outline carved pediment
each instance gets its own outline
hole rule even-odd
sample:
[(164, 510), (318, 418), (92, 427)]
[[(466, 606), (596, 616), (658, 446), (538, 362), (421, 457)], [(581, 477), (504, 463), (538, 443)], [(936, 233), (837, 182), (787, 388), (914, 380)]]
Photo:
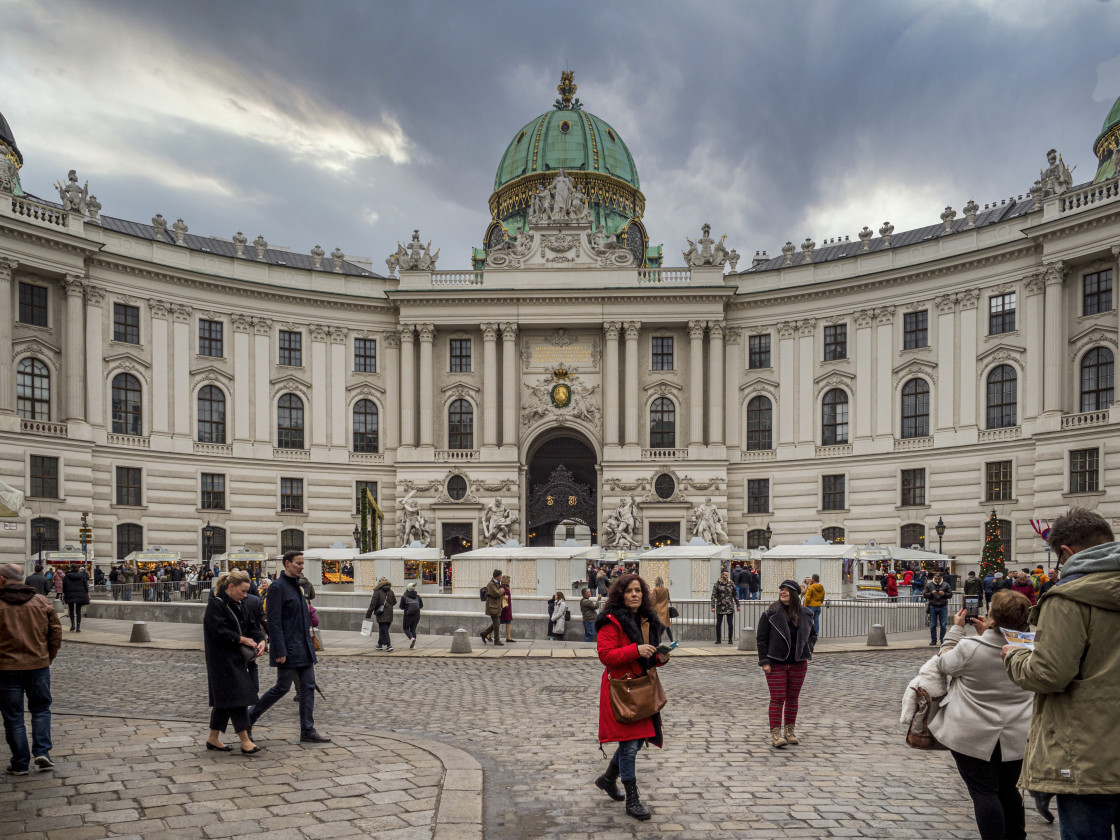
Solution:
[(920, 375), (928, 379), (933, 384), (937, 384), (937, 363), (918, 358), (911, 358), (894, 368), (892, 372), (893, 376), (892, 381), (894, 386), (898, 385), (900, 381)]
[(1075, 362), (1081, 354), (1094, 346), (1108, 346), (1115, 354), (1118, 348), (1118, 336), (1116, 328), (1096, 324), (1085, 329), (1070, 338), (1069, 342), (1070, 350), (1069, 360)]
[(232, 382), (233, 378), (232, 374), (227, 370), (215, 365), (206, 365), (192, 369), (189, 374), (193, 377), (210, 380), (220, 380), (226, 382)]
[(146, 368), (150, 367), (150, 362), (139, 354), (126, 350), (116, 352), (103, 356), (103, 362), (106, 367), (110, 367), (131, 362), (132, 364)]
[(665, 378), (661, 378), (642, 387), (644, 391), (651, 395), (666, 396), (674, 392), (684, 392), (684, 387), (679, 383)]
[(289, 374), (270, 380), (271, 394), (273, 398), (285, 392), (292, 392), (300, 394), (306, 398), (310, 398), (312, 387), (311, 382), (293, 374)]
[(360, 382), (349, 386), (345, 389), (347, 394), (351, 396), (361, 396), (369, 398), (378, 397), (385, 397), (386, 391), (384, 388), (371, 382)]
[(465, 396), (471, 394), (478, 394), (482, 390), (477, 386), (468, 382), (456, 382), (447, 385), (441, 388), (441, 392), (445, 394), (449, 394), (454, 391), (457, 396)]
[(1017, 360), (1026, 352), (1026, 348), (1008, 343), (996, 343), (977, 354), (977, 361), (982, 364), (990, 357), (999, 354), (1005, 358), (1009, 356)]
[(29, 355), (47, 357), (56, 357), (61, 355), (61, 349), (38, 337), (30, 337), (13, 340), (13, 359), (21, 355)]
[(842, 370), (832, 369), (814, 378), (815, 395), (819, 396), (822, 392), (834, 388), (841, 388), (847, 390), (850, 394), (854, 394), (856, 377), (854, 373)]

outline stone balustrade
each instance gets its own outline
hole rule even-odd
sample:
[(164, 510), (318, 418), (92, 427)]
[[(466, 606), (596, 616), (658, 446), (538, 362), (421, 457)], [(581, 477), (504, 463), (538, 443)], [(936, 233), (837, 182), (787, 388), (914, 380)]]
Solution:
[(1109, 420), (1109, 410), (1099, 411), (1085, 412), (1062, 417), (1061, 426), (1062, 430), (1080, 428), (1088, 426), (1107, 424)]
[(454, 286), (483, 285), (483, 271), (432, 271), (432, 285), (441, 287)]
[(225, 456), (233, 456), (233, 448), (232, 444), (221, 444), (194, 442), (193, 448), (194, 454)]
[(23, 197), (12, 197), (11, 208), (13, 215), (36, 222), (63, 228), (68, 228), (68, 215), (66, 211)]
[(652, 449), (642, 449), (642, 460), (671, 461), (683, 461), (688, 459), (688, 448), (652, 448)]
[(1120, 177), (1112, 180), (1092, 185), (1086, 188), (1064, 194), (1060, 198), (1059, 211), (1064, 213), (1082, 209), (1116, 199), (1120, 194)]
[(765, 450), (740, 450), (740, 461), (745, 462), (760, 462), (776, 460), (776, 450), (771, 449)]
[(894, 444), (894, 451), (912, 451), (933, 448), (934, 440), (932, 436), (927, 437), (895, 439)]
[(438, 462), (467, 462), (479, 460), (479, 450), (475, 449), (470, 450), (460, 449), (451, 449), (447, 450), (436, 450), (434, 459)]
[(645, 268), (637, 270), (638, 283), (653, 283), (686, 285), (691, 283), (691, 270), (678, 268)]
[(1022, 428), (1018, 426), (980, 431), (978, 439), (980, 443), (989, 442), (1011, 440), (1022, 438)]
[(310, 451), (306, 449), (289, 449), (277, 447), (273, 449), (273, 456), (275, 460), (298, 461), (310, 461)]
[(106, 441), (108, 445), (132, 448), (146, 449), (150, 448), (150, 439), (144, 436), (120, 434), (109, 434)]
[(67, 423), (57, 423), (45, 421), (21, 419), (21, 432), (31, 434), (60, 437), (68, 437)]
[(349, 462), (357, 464), (381, 464), (385, 463), (385, 455), (382, 453), (363, 453), (349, 452)]
[(849, 444), (844, 445), (822, 446), (817, 446), (815, 452), (816, 457), (821, 458), (848, 456), (853, 454), (853, 445)]

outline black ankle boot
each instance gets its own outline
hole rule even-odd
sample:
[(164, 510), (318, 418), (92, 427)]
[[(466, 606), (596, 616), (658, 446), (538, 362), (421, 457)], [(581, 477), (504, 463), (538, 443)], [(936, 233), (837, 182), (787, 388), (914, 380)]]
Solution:
[(595, 786), (602, 790), (612, 799), (616, 801), (623, 801), (626, 797), (618, 787), (617, 783), (619, 776), (619, 768), (617, 764), (612, 762), (601, 776), (595, 780)]
[(636, 780), (623, 780), (623, 785), (625, 789), (626, 812), (629, 816), (642, 821), (650, 819), (651, 815), (650, 811), (641, 803), (637, 787)]

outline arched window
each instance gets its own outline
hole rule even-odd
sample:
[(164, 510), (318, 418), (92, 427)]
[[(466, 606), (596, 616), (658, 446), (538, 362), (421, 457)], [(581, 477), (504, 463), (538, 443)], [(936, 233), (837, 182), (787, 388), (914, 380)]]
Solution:
[(902, 526), (900, 532), (900, 547), (907, 549), (916, 546), (921, 549), (925, 549), (925, 526), (921, 524), (911, 523)]
[(302, 530), (296, 529), (285, 529), (281, 531), (280, 540), (280, 554), (293, 550), (301, 551), (304, 550), (304, 534)]
[(143, 550), (143, 530), (141, 525), (133, 523), (124, 523), (116, 526), (116, 559), (123, 560), (132, 552)]
[(841, 544), (845, 543), (845, 529), (841, 527), (827, 527), (822, 530), (822, 538), (828, 542), (834, 544)]
[(112, 434), (118, 434), (139, 436), (143, 434), (142, 419), (142, 392), (139, 380), (131, 374), (121, 373), (114, 377), (112, 384)]
[(298, 395), (288, 393), (281, 396), (278, 401), (277, 422), (277, 448), (292, 449), (304, 449), (304, 405), (302, 400)]
[(769, 450), (773, 448), (772, 433), (772, 404), (770, 399), (764, 396), (756, 396), (749, 401), (747, 407), (747, 450)]
[(43, 551), (58, 551), (60, 547), (59, 525), (58, 520), (42, 517), (31, 520), (31, 551), (36, 554)]
[(822, 405), (822, 445), (828, 446), (848, 443), (848, 395), (844, 390), (836, 388), (830, 390), (825, 394)]
[(378, 453), (378, 424), (379, 420), (378, 409), (375, 403), (368, 399), (361, 399), (355, 405), (353, 411), (353, 452), (358, 453)]
[(227, 552), (227, 533), (225, 528), (215, 526), (211, 526), (212, 532), (208, 540), (204, 532), (202, 535), (203, 562), (210, 562), (215, 555), (222, 554)]
[(1098, 347), (1086, 353), (1081, 362), (1081, 412), (1107, 410), (1113, 400), (1114, 368), (1114, 355), (1108, 348)]
[(927, 382), (920, 378), (910, 379), (902, 388), (902, 417), (901, 438), (916, 438), (929, 436), (929, 387)]
[(42, 361), (26, 358), (20, 361), (17, 370), (17, 411), (20, 418), (33, 420), (50, 421), (50, 375), (47, 367)]
[(455, 450), (473, 450), (473, 407), (470, 402), (464, 399), (456, 399), (450, 405), (448, 413), (448, 448)]
[(675, 448), (676, 443), (675, 432), (675, 406), (671, 399), (664, 397), (659, 397), (653, 401), (650, 411), (650, 448), (657, 449), (664, 448), (668, 449)]
[(990, 372), (987, 379), (987, 428), (992, 429), (1017, 426), (1017, 375), (1015, 369), (1008, 365), (999, 365)]
[(220, 388), (208, 385), (200, 389), (198, 399), (198, 442), (222, 444), (226, 443), (225, 396)]
[(754, 529), (747, 532), (747, 549), (764, 549), (768, 547), (766, 541), (765, 530), (761, 529)]

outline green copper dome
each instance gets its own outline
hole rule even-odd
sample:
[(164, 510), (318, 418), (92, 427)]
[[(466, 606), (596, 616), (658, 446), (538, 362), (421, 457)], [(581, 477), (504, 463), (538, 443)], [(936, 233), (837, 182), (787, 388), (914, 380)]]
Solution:
[(1118, 98), (1105, 119), (1100, 133), (1094, 143), (1094, 151), (1099, 162), (1099, 166), (1093, 183), (1098, 183), (1120, 175), (1120, 98)]

